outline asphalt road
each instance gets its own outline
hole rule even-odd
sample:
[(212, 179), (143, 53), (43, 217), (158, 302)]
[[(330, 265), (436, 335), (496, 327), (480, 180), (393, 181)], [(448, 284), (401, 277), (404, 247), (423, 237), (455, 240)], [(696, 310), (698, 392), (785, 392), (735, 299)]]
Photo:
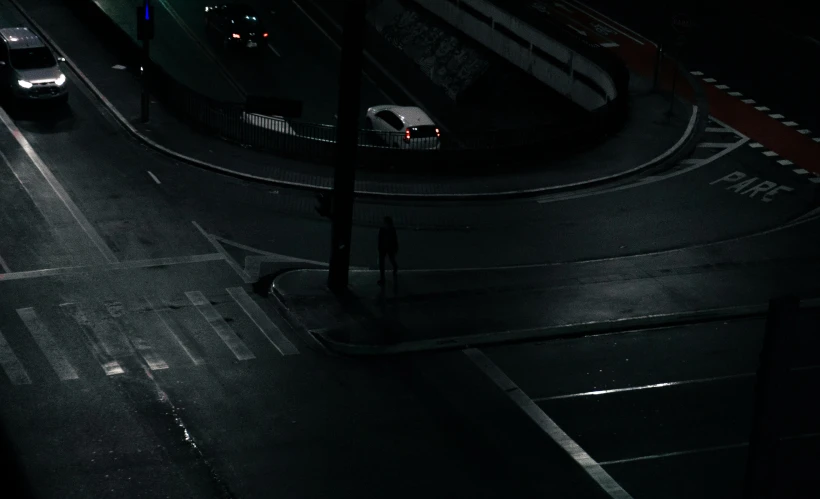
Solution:
[[(563, 450), (528, 420), (462, 353), (365, 362), (329, 357), (286, 323), (276, 302), (257, 296), (236, 274), (212, 236), (299, 259), (326, 261), (330, 226), (313, 214), (310, 195), (249, 185), (177, 164), (134, 143), (69, 73), (70, 106), (63, 112), (13, 113), (0, 130), (2, 208), (0, 256), (7, 267), (0, 276), (0, 359), (2, 363), (0, 420), (38, 497), (270, 497), (360, 497), (364, 489), (395, 497), (441, 496), (494, 497), (551, 493), (556, 497), (607, 497)], [(718, 240), (775, 227), (814, 208), (814, 190), (787, 177), (777, 165), (741, 145), (726, 155), (692, 170), (584, 197), (496, 204), (423, 205), (359, 203), (354, 238), (354, 264), (375, 264), (375, 225), (384, 213), (394, 213), (400, 224), (402, 264), (408, 268), (449, 268), (555, 262), (638, 253)], [(635, 369), (624, 361), (605, 366), (620, 382), (568, 374), (590, 371), (615, 345), (607, 338), (585, 340), (553, 350), (546, 346), (494, 348), (485, 352), (534, 396), (543, 397), (644, 384), (750, 372), (759, 335), (743, 344), (736, 329), (727, 328), (711, 343), (699, 341), (702, 330), (637, 339), (618, 355), (651, 363)], [(716, 414), (691, 443), (650, 426), (654, 440), (610, 436), (636, 430), (628, 424), (659, 405), (695, 398), (689, 387), (636, 391), (599, 407), (584, 406), (585, 396), (539, 402), (600, 463), (739, 441), (749, 390), (737, 381), (713, 384), (697, 397)], [(817, 226), (808, 225), (784, 239), (757, 238), (742, 250), (782, 255), (811, 253)], [(645, 480), (643, 464), (611, 463), (604, 467), (637, 497), (652, 497), (657, 480)], [(764, 201), (764, 195), (726, 189), (739, 183), (718, 180), (736, 172), (794, 188)], [(661, 377), (651, 368), (685, 348), (704, 356), (691, 369), (667, 363)], [(537, 379), (513, 372), (534, 359), (536, 367), (550, 369)], [(737, 475), (734, 453), (723, 486), (728, 491)], [(795, 436), (817, 431), (809, 419), (795, 425)], [(594, 411), (617, 413), (604, 424), (590, 418)], [(679, 424), (680, 413), (654, 423)], [(733, 434), (719, 430), (738, 420)]]

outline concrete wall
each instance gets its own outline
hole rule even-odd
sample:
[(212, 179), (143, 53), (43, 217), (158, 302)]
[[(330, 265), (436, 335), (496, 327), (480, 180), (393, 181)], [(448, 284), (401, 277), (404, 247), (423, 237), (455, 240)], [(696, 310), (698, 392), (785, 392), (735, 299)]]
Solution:
[[(485, 0), (412, 0), (480, 43), (529, 73), (558, 92), (589, 111), (600, 108), (618, 96), (615, 83), (610, 75), (593, 61), (581, 55)], [(490, 25), (459, 7), (465, 3), (491, 20)], [(519, 41), (510, 37), (505, 30), (512, 32)]]

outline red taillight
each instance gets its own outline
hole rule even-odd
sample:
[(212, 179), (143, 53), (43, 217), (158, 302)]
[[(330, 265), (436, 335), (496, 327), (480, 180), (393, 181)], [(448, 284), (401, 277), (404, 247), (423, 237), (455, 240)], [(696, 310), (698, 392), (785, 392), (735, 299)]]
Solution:
[(411, 138), (411, 132), (410, 128), (407, 128), (405, 131), (405, 136), (404, 140), (408, 142)]
[(232, 38), (237, 39), (241, 38), (240, 34), (238, 34), (234, 33), (233, 35), (232, 33)]
[(435, 128), (435, 132), (437, 137), (440, 137), (440, 132), (439, 128)]
[(267, 38), (268, 37), (268, 33), (263, 33), (263, 38)]

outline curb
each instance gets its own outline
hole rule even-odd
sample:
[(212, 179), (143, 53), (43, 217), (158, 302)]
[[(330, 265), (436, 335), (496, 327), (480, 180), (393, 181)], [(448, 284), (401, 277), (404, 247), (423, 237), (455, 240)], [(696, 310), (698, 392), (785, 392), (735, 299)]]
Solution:
[[(400, 343), (389, 345), (357, 344), (341, 342), (331, 339), (327, 333), (310, 333), (331, 351), (337, 354), (348, 356), (367, 356), (394, 355), (470, 348), (480, 346), (491, 346), (535, 340), (554, 340), (569, 339), (606, 334), (616, 334), (637, 331), (658, 329), (724, 320), (733, 320), (766, 317), (768, 310), (768, 304), (718, 308), (687, 312), (649, 315), (645, 317), (596, 322), (582, 323), (458, 337), (451, 337)], [(801, 300), (801, 309), (820, 307), (820, 298)]]
[[(694, 130), (698, 129), (698, 135), (703, 132), (708, 116), (708, 106), (702, 86), (688, 71), (684, 71), (699, 98), (702, 93), (703, 99), (698, 98), (698, 103), (692, 105), (692, 116), (684, 134), (673, 147), (652, 160), (629, 170), (605, 177), (569, 184), (513, 191), (459, 194), (409, 194), (359, 190), (355, 191), (356, 196), (374, 199), (431, 200), (452, 201), (484, 200), (522, 198), (578, 190), (612, 182), (657, 166), (666, 161), (674, 162), (678, 158), (689, 153), (695, 145)], [(143, 144), (156, 151), (183, 163), (223, 175), (248, 181), (281, 187), (322, 192), (332, 192), (333, 188), (313, 184), (274, 179), (235, 171), (210, 163), (190, 157), (165, 147), (152, 140), (138, 131), (95, 86), (90, 80), (59, 47), (59, 46), (20, 5), (18, 0), (8, 0), (15, 8), (49, 45), (64, 57), (68, 66), (129, 134)], [(678, 67), (683, 70), (679, 62)]]

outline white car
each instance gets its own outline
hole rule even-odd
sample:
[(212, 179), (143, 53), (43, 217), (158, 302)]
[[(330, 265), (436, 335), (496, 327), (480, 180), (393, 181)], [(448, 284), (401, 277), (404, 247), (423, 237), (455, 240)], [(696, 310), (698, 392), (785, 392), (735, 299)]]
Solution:
[(391, 105), (381, 105), (368, 108), (366, 115), (367, 125), (373, 130), (377, 132), (380, 137), (388, 146), (406, 149), (440, 149), (440, 130), (423, 110), (417, 107), (406, 107)]

